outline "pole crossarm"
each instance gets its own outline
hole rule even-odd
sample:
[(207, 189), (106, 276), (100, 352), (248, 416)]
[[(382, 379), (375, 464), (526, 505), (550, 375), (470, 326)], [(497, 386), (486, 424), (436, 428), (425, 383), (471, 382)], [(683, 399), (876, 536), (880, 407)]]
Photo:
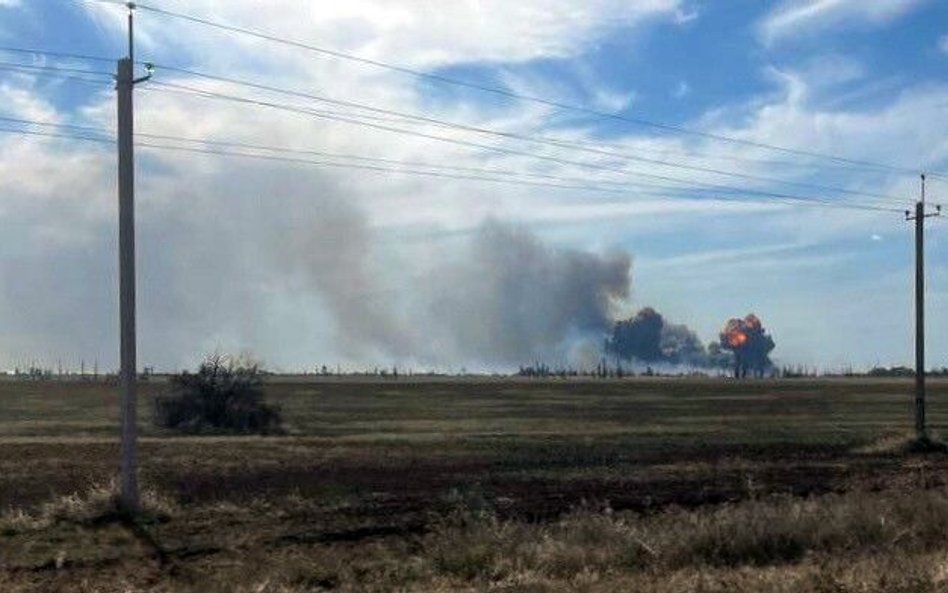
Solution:
[[(931, 212), (923, 212), (920, 218), (925, 218), (940, 217), (942, 208), (940, 204), (935, 206), (935, 211)], [(910, 221), (915, 221), (918, 215), (909, 210), (905, 210), (905, 220)]]

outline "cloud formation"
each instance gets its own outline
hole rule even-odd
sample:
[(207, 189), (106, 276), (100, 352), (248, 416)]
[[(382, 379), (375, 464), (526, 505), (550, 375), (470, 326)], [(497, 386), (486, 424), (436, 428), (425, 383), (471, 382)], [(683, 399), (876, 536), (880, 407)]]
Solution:
[[(276, 368), (299, 369), (318, 363), (382, 364), (398, 360), (449, 367), (527, 362), (526, 357), (566, 358), (569, 343), (598, 334), (629, 288), (629, 252), (637, 254), (635, 304), (654, 303), (710, 338), (734, 311), (760, 310), (786, 339), (780, 353), (788, 357), (845, 354), (829, 323), (812, 323), (813, 339), (793, 338), (793, 325), (811, 313), (799, 292), (812, 276), (849, 271), (863, 254), (845, 242), (900, 227), (882, 214), (793, 209), (782, 203), (743, 203), (677, 193), (643, 174), (766, 190), (771, 184), (568, 150), (430, 126), (385, 122), (451, 139), (606, 165), (617, 172), (468, 147), (330, 120), (142, 89), (137, 98), (139, 131), (209, 139), (268, 144), (377, 158), (568, 177), (573, 184), (601, 184), (622, 191), (602, 192), (523, 186), (140, 149), (139, 250), (141, 354), (143, 363), (170, 369), (192, 364), (207, 350), (253, 350)], [(0, 136), (0, 171), (8, 188), (0, 205), (0, 275), (16, 279), (0, 287), (0, 365), (98, 357), (103, 367), (115, 364), (115, 178), (112, 147)], [(471, 100), (434, 100), (410, 78), (140, 15), (144, 57), (303, 90), (518, 133), (543, 133), (629, 155), (849, 187), (912, 197), (917, 182), (877, 172), (837, 170), (828, 180), (808, 162), (794, 169), (731, 159), (778, 159), (763, 149), (570, 120), (544, 106)], [(431, 28), (415, 2), (354, 2), (314, 11), (281, 0), (260, 28), (389, 61), (427, 68), (495, 61), (492, 71), (513, 90), (570, 100), (556, 76), (507, 72), (503, 65), (541, 57), (551, 61), (578, 58), (614, 27), (631, 27), (633, 33), (650, 22), (674, 22), (679, 2), (554, 2), (480, 4), (452, 3)], [(711, 133), (874, 160), (937, 167), (948, 159), (948, 122), (942, 116), (948, 88), (938, 84), (907, 85), (895, 95), (853, 110), (834, 107), (813, 98), (859, 82), (869, 72), (844, 58), (782, 69), (761, 94), (732, 98), (685, 124)], [(12, 77), (0, 87), (9, 109), (31, 119), (112, 127), (115, 96), (105, 86), (76, 109), (51, 100), (51, 89), (28, 77)], [(200, 0), (186, 10), (250, 26), (260, 20), (255, 3)], [(247, 89), (180, 78), (160, 69), (156, 78), (239, 95)], [(121, 23), (110, 8), (88, 4), (120, 43)], [(621, 108), (631, 91), (617, 83), (599, 105)], [(323, 111), (326, 105), (269, 94), (266, 98)], [(833, 290), (821, 311), (834, 311), (833, 296), (857, 301), (854, 291)], [(842, 241), (840, 249), (813, 253), (798, 248)], [(751, 286), (736, 286), (734, 273), (763, 278)], [(595, 99), (596, 76), (581, 82)], [(897, 311), (900, 304), (885, 301), (878, 310)]]
[(766, 43), (772, 43), (789, 38), (815, 35), (836, 27), (859, 25), (879, 26), (901, 17), (929, 0), (900, 0), (896, 1), (882, 0), (787, 0), (772, 11), (759, 23), (758, 30), (761, 39)]
[[(654, 19), (674, 20), (678, 18), (680, 0), (592, 0), (578, 3), (572, 0), (526, 0), (515, 2), (500, 0), (441, 3), (434, 11), (426, 0), (354, 0), (346, 2), (301, 3), (293, 0), (271, 0), (267, 2), (266, 24), (255, 28), (278, 34), (284, 38), (358, 53), (362, 56), (426, 68), (476, 62), (515, 63), (538, 59), (574, 56), (605, 34), (616, 30), (633, 29)], [(219, 35), (140, 11), (138, 21), (143, 43), (152, 49), (161, 45), (180, 46), (186, 38), (190, 50), (197, 54), (212, 49), (222, 39)], [(195, 0), (187, 3), (185, 12), (223, 22), (243, 25), (260, 22), (260, 8), (256, 2), (223, 0)], [(110, 6), (91, 6), (90, 10), (103, 22), (121, 31), (122, 13)], [(237, 39), (246, 51), (271, 52), (274, 48), (250, 39)], [(270, 55), (285, 55), (277, 51)]]

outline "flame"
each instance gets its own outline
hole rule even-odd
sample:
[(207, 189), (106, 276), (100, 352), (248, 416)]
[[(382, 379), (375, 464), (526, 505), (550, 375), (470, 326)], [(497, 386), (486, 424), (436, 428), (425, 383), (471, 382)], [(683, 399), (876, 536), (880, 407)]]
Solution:
[(730, 319), (722, 332), (722, 342), (726, 343), (731, 349), (738, 349), (747, 343), (750, 338), (748, 331), (754, 331), (756, 323), (756, 328), (760, 328), (760, 321), (755, 317), (749, 316), (745, 319)]
[(748, 340), (747, 334), (739, 330), (733, 330), (727, 333), (727, 341), (731, 347), (737, 348), (745, 344)]

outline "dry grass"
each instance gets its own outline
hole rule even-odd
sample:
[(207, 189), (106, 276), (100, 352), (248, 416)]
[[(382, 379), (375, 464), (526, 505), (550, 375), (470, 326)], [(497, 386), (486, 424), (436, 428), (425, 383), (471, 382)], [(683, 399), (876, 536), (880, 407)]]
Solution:
[[(118, 503), (118, 484), (113, 480), (105, 484), (96, 484), (84, 491), (57, 497), (31, 509), (12, 508), (0, 514), (0, 535), (11, 537), (19, 532), (33, 532), (51, 529), (60, 523), (72, 523), (83, 526), (91, 526), (99, 523), (117, 520), (120, 514)], [(180, 509), (175, 501), (150, 489), (145, 489), (140, 494), (141, 513), (137, 519), (142, 521), (167, 520)]]
[[(17, 533), (0, 536), (0, 541), (42, 537), (60, 542), (49, 559), (16, 569), (0, 560), (0, 591), (15, 593), (60, 590), (114, 593), (130, 591), (292, 592), (333, 590), (347, 592), (400, 591), (505, 591), (542, 592), (579, 591), (821, 591), (838, 593), (864, 591), (921, 592), (948, 590), (948, 491), (853, 493), (808, 498), (776, 497), (695, 510), (673, 509), (647, 515), (603, 509), (578, 509), (550, 523), (499, 520), (486, 503), (475, 496), (454, 495), (450, 512), (431, 517), (424, 534), (393, 534), (352, 542), (273, 540), (246, 533), (204, 553), (169, 554), (159, 561), (152, 551), (70, 563), (69, 543), (79, 533), (61, 528), (65, 524), (80, 524), (79, 531), (94, 529), (95, 519), (110, 511), (112, 491), (107, 487), (53, 501), (33, 516), (17, 510), (0, 515), (0, 525)], [(174, 530), (188, 530), (196, 520), (221, 525), (234, 521), (241, 532), (281, 516), (294, 521), (315, 509), (313, 502), (300, 498), (258, 502), (240, 507), (223, 502), (199, 509), (185, 509), (153, 496), (153, 501), (166, 515), (164, 524), (149, 527), (156, 540), (171, 539)]]
[[(78, 592), (89, 593), (248, 593), (321, 591), (364, 592), (583, 592), (646, 591), (669, 592), (948, 592), (948, 456), (908, 454), (901, 434), (909, 428), (908, 382), (729, 382), (657, 381), (583, 382), (282, 383), (271, 386), (295, 433), (281, 438), (170, 438), (145, 426), (141, 455), (148, 513), (138, 521), (116, 521), (111, 482), (117, 458), (115, 394), (90, 386), (0, 384), (0, 405), (11, 411), (0, 422), (0, 589), (0, 593)], [(933, 397), (933, 426), (948, 426)], [(882, 443), (879, 434), (900, 434)]]

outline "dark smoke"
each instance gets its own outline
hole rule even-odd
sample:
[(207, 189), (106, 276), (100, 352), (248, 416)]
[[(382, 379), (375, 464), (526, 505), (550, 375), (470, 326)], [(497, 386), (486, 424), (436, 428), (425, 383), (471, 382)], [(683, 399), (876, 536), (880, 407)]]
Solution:
[(709, 365), (709, 358), (706, 349), (696, 334), (686, 326), (668, 323), (661, 314), (651, 307), (646, 307), (638, 312), (635, 316), (615, 323), (611, 340), (607, 341), (606, 348), (609, 353), (627, 361), (635, 361), (651, 364), (685, 365), (701, 367)]
[(708, 356), (704, 346), (694, 331), (682, 324), (665, 324), (661, 338), (661, 348), (664, 359), (672, 364), (694, 366), (709, 366)]

